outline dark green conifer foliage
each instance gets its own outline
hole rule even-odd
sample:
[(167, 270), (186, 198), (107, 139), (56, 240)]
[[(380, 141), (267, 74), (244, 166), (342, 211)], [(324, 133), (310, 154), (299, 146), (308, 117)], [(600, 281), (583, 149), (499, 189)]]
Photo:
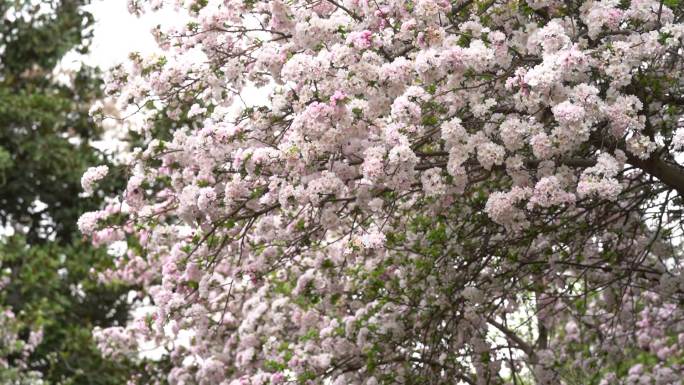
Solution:
[[(125, 383), (132, 368), (125, 363), (114, 363), (103, 359), (93, 343), (91, 333), (92, 327), (124, 324), (128, 310), (125, 287), (103, 287), (96, 282), (91, 271), (107, 265), (110, 259), (104, 250), (94, 248), (82, 240), (76, 225), (79, 215), (100, 206), (102, 202), (98, 196), (87, 199), (79, 196), (81, 175), (88, 166), (107, 163), (106, 157), (91, 146), (89, 142), (103, 134), (97, 123), (87, 115), (92, 102), (102, 96), (100, 75), (97, 70), (85, 67), (69, 75), (70, 81), (61, 81), (53, 74), (65, 54), (73, 50), (86, 54), (93, 22), (92, 16), (83, 10), (86, 0), (0, 0), (0, 106), (0, 224), (4, 229), (0, 238), (0, 277), (9, 277), (9, 285), (0, 290), (0, 309), (9, 308), (17, 315), (23, 339), (32, 329), (41, 328), (45, 331), (43, 341), (28, 359), (29, 370), (40, 371), (46, 384), (118, 385)], [(21, 371), (11, 367), (18, 357), (6, 357), (11, 369), (0, 369), (0, 384), (23, 384)], [(121, 183), (115, 173), (104, 182), (103, 188), (110, 191)]]

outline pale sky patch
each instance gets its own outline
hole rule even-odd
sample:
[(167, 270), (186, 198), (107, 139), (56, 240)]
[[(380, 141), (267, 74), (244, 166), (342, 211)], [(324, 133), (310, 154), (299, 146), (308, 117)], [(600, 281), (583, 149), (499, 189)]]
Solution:
[(180, 15), (170, 10), (166, 9), (159, 12), (152, 12), (138, 17), (129, 13), (127, 7), (127, 2), (122, 0), (95, 0), (85, 8), (92, 13), (95, 18), (94, 37), (91, 47), (91, 53), (85, 61), (89, 64), (96, 65), (106, 69), (118, 63), (125, 61), (131, 52), (140, 52), (145, 56), (152, 53), (160, 52), (151, 33), (152, 28), (157, 25), (172, 25), (181, 20)]

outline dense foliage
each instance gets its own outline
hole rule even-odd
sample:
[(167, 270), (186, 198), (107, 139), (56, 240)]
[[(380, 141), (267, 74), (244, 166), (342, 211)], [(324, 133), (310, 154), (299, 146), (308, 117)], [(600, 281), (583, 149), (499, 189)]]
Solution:
[[(154, 308), (126, 326), (96, 329), (100, 348), (113, 359), (136, 358), (143, 340), (164, 348), (173, 367), (165, 379), (171, 384), (620, 384), (681, 384), (684, 365), (684, 278), (681, 246), (684, 169), (679, 163), (683, 147), (684, 6), (677, 0), (524, 1), (474, 0), (300, 0), (276, 1), (232, 0), (164, 1), (130, 1), (132, 12), (180, 5), (187, 19), (172, 28), (153, 31), (165, 55), (145, 58), (138, 55), (112, 73), (106, 87), (140, 123), (132, 124), (143, 144), (130, 153), (128, 184), (118, 199), (78, 219), (81, 230), (99, 242), (128, 241), (129, 249), (101, 278), (139, 286)], [(93, 167), (82, 178), (86, 190), (95, 189), (111, 170)], [(161, 135), (159, 114), (172, 123), (170, 135)], [(244, 96), (255, 89), (268, 96), (262, 99)]]
[[(106, 158), (89, 145), (91, 140), (99, 137), (101, 130), (88, 113), (92, 103), (102, 97), (102, 82), (95, 70), (85, 67), (75, 71), (60, 70), (59, 62), (71, 50), (85, 51), (90, 34), (91, 15), (83, 11), (84, 1), (24, 1), (0, 0), (0, 15), (4, 16), (0, 28), (0, 223), (2, 227), (0, 238), (0, 384), (11, 384), (120, 385), (128, 376), (130, 367), (103, 359), (92, 339), (92, 327), (123, 324), (129, 315), (125, 287), (104, 286), (97, 284), (91, 269), (109, 267), (109, 256), (104, 250), (95, 248), (82, 238), (75, 225), (82, 211), (101, 207), (102, 195), (83, 199), (80, 178), (89, 164), (106, 162)], [(104, 192), (111, 191), (121, 182), (115, 177), (101, 187)]]

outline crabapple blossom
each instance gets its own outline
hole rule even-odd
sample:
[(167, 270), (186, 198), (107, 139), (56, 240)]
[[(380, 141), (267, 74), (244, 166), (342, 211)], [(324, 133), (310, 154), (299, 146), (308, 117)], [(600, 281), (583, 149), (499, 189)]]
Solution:
[(17, 319), (17, 315), (9, 308), (4, 308), (0, 310), (0, 371), (6, 381), (14, 381), (18, 383), (35, 384), (39, 384), (43, 382), (42, 373), (29, 366), (29, 358), (32, 353), (36, 349), (43, 339), (43, 330), (33, 330), (29, 331), (27, 336), (23, 336), (22, 323)]
[(92, 167), (87, 170), (84, 174), (81, 180), (81, 184), (85, 192), (89, 194), (93, 193), (96, 182), (104, 178), (107, 174), (109, 170), (109, 166), (103, 165), (102, 166)]
[[(116, 200), (123, 207), (83, 214), (78, 227), (97, 244), (127, 240), (128, 252), (114, 258), (114, 269), (99, 272), (100, 279), (135, 283), (152, 305), (125, 326), (96, 331), (102, 350), (114, 358), (132, 357), (143, 343), (159, 346), (170, 365), (166, 380), (172, 384), (552, 384), (681, 384), (684, 331), (681, 207), (684, 188), (682, 113), (684, 10), (677, 1), (496, 1), (396, 0), (282, 1), (211, 0), (136, 2), (136, 13), (180, 6), (189, 19), (154, 31), (163, 55), (146, 59), (137, 55), (111, 72), (106, 91), (141, 119), (135, 130), (143, 143), (124, 158), (129, 182)], [(100, 175), (90, 171), (84, 177), (84, 188)], [(254, 89), (265, 95), (262, 99), (246, 97)], [(181, 332), (192, 337), (179, 344)]]

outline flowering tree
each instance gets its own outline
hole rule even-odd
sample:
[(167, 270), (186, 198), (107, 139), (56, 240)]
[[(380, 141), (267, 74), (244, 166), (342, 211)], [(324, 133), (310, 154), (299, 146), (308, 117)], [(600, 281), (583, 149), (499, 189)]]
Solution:
[[(684, 143), (682, 86), (684, 11), (677, 0), (590, 1), (352, 0), (302, 1), (174, 1), (187, 15), (187, 22), (175, 28), (153, 30), (164, 55), (145, 59), (137, 55), (111, 74), (107, 90), (144, 118), (135, 128), (143, 144), (130, 153), (128, 187), (103, 210), (83, 214), (78, 226), (99, 242), (129, 241), (128, 253), (100, 277), (141, 286), (154, 308), (128, 326), (97, 330), (101, 350), (115, 358), (134, 355), (143, 340), (165, 348), (173, 365), (167, 379), (170, 384), (680, 384), (684, 363), (684, 279), (680, 245), (684, 169), (676, 161)], [(84, 188), (91, 190), (107, 171), (101, 167), (84, 174)], [(131, 2), (134, 13), (166, 7), (163, 1)], [(245, 100), (244, 92), (256, 89), (269, 96), (261, 100)]]
[[(27, 384), (41, 384), (41, 374), (38, 372), (28, 367), (27, 362), (30, 355), (42, 338), (41, 331), (32, 331), (27, 341), (22, 340), (19, 335), (19, 331), (21, 328), (21, 323), (16, 321), (16, 317), (11, 309), (3, 309), (0, 313), (0, 354), (0, 379), (5, 383), (22, 385)], [(17, 357), (10, 367), (7, 357)]]

